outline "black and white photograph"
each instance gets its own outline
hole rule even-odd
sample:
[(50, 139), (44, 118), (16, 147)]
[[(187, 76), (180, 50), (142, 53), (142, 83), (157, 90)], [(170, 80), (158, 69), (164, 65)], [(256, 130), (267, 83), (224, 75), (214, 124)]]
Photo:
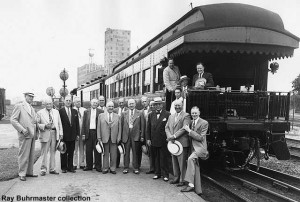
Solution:
[(231, 202), (300, 201), (300, 25), (300, 1), (293, 0), (106, 0), (0, 0), (0, 202), (59, 201), (178, 202), (189, 201)]

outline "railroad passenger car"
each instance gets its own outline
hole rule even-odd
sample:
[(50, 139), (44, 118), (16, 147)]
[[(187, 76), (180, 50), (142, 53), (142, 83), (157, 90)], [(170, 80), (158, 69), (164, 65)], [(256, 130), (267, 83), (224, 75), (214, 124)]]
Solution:
[[(138, 98), (143, 95), (156, 96), (164, 96), (164, 90), (162, 74), (164, 66), (161, 58), (173, 58), (175, 63), (180, 69), (182, 75), (187, 75), (191, 80), (196, 73), (196, 63), (202, 61), (205, 65), (205, 71), (213, 74), (215, 85), (219, 85), (221, 88), (230, 87), (231, 91), (225, 92), (218, 89), (198, 90), (190, 90), (187, 99), (187, 111), (193, 106), (198, 106), (201, 111), (201, 116), (209, 121), (210, 129), (207, 137), (211, 159), (221, 159), (226, 166), (243, 169), (253, 157), (257, 157), (258, 168), (260, 157), (268, 158), (268, 153), (274, 153), (279, 160), (289, 159), (290, 155), (285, 140), (285, 131), (289, 131), (290, 126), (289, 119), (289, 104), (290, 94), (286, 92), (267, 92), (268, 71), (274, 71), (273, 66), (269, 69), (269, 64), (274, 60), (291, 57), (294, 51), (299, 45), (299, 38), (286, 30), (279, 15), (265, 9), (249, 5), (232, 3), (226, 3), (201, 6), (194, 8), (155, 37), (119, 64), (113, 68), (113, 73), (78, 89), (83, 100), (88, 100), (97, 95), (102, 94), (109, 99), (116, 99), (120, 97), (133, 97)], [(241, 91), (241, 86), (252, 86), (254, 90)]]

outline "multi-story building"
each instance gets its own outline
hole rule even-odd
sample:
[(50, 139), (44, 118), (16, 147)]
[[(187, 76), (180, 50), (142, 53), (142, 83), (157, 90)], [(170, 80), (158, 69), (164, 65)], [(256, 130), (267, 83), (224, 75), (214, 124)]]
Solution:
[(105, 71), (104, 67), (102, 65), (98, 65), (94, 63), (90, 63), (92, 64), (86, 64), (82, 66), (77, 68), (77, 86), (80, 87), (81, 85), (91, 81), (92, 80), (102, 76), (103, 74), (104, 76)]
[(105, 32), (105, 61), (104, 65), (109, 75), (112, 71), (112, 68), (130, 55), (130, 47), (131, 35), (131, 31), (126, 30), (112, 29), (108, 28)]

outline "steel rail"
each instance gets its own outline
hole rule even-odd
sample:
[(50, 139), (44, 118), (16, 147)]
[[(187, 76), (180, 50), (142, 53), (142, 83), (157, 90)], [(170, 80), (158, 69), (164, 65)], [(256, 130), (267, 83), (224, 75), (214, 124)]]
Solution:
[(276, 201), (282, 201), (293, 202), (297, 202), (296, 200), (289, 198), (285, 196), (272, 191), (265, 188), (261, 186), (257, 185), (256, 184), (243, 179), (219, 170), (217, 170), (215, 171), (223, 175), (227, 176), (227, 177), (232, 179), (246, 187), (251, 188), (249, 189), (254, 190), (258, 193), (266, 197)]

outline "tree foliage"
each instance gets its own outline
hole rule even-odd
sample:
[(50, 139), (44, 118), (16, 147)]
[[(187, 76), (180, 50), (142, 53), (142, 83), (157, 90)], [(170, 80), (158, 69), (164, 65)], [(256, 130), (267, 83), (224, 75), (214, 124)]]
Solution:
[(295, 78), (292, 82), (293, 87), (292, 85), (293, 89), (293, 90), (298, 92), (299, 95), (300, 93), (300, 74), (296, 77), (298, 78)]

